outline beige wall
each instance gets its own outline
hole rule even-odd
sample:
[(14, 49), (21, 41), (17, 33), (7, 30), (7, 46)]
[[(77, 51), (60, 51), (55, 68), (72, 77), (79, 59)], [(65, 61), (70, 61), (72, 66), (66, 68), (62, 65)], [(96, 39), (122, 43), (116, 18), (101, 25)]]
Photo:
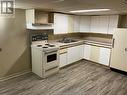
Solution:
[(24, 71), (25, 70), (30, 70), (30, 55), (29, 51), (30, 51), (28, 46), (28, 39), (26, 30), (25, 17), (25, 10), (17, 9), (15, 12), (15, 16), (14, 18), (0, 17), (0, 48), (2, 48), (2, 51), (0, 51), (0, 78), (3, 77), (9, 76), (9, 75)]

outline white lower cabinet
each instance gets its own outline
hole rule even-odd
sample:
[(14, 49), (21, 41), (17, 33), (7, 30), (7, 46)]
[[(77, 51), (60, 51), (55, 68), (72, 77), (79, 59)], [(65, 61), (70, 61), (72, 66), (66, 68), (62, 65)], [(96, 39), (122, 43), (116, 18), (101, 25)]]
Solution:
[(91, 47), (90, 60), (94, 62), (95, 62), (99, 63), (99, 59), (100, 55), (99, 56), (100, 50), (101, 47), (93, 46), (91, 46)]
[(60, 50), (60, 67), (62, 67), (75, 62), (82, 59), (86, 59), (103, 65), (109, 66), (110, 54), (111, 49), (107, 48), (101, 47), (90, 45), (84, 44), (86, 45), (81, 45), (75, 46)]
[(84, 45), (84, 54), (83, 58), (89, 60), (90, 60), (90, 55), (91, 49), (91, 45)]
[(66, 65), (67, 65), (67, 53), (63, 53), (65, 54), (60, 54), (60, 67), (62, 67)]
[(100, 64), (104, 65), (109, 66), (110, 56), (111, 49), (102, 47), (95, 46), (89, 45), (84, 45), (84, 59), (86, 59)]
[(68, 48), (67, 53), (68, 51), (67, 60), (68, 65), (69, 64), (77, 61), (81, 59), (83, 59), (83, 45), (80, 45), (76, 46)]
[(67, 65), (67, 49), (63, 49), (61, 50), (60, 51), (60, 65), (59, 63), (60, 67), (62, 67)]
[(100, 52), (99, 63), (104, 65), (109, 66), (110, 56), (110, 52), (111, 50), (107, 48), (100, 48)]

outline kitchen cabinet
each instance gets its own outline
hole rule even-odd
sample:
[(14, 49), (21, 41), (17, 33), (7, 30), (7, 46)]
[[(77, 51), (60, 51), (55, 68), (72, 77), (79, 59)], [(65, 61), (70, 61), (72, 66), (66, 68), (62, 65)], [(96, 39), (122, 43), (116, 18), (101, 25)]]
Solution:
[(54, 13), (54, 34), (59, 34), (68, 33), (68, 15), (64, 14)]
[(110, 15), (109, 18), (109, 23), (108, 34), (113, 34), (116, 28), (118, 27), (119, 15)]
[(73, 21), (74, 25), (74, 32), (89, 32), (96, 33), (109, 34), (113, 34), (114, 29), (118, 27), (118, 25), (119, 15), (108, 15), (104, 16), (74, 16), (74, 23)]
[(74, 32), (74, 16), (72, 15), (68, 15), (68, 33), (70, 33)]
[(73, 27), (74, 25), (74, 32), (80, 32), (80, 16), (74, 16), (74, 20), (73, 25), (74, 23)]
[(63, 67), (67, 65), (67, 53), (63, 53), (65, 54), (60, 54), (60, 67)]
[(74, 32), (89, 32), (90, 30), (90, 24), (91, 16), (74, 16)]
[(82, 44), (84, 45), (79, 45), (75, 46), (60, 50), (60, 67), (62, 67), (75, 62), (79, 60), (84, 59), (92, 61), (103, 65), (109, 66), (109, 64), (111, 49), (109, 48), (101, 47), (92, 45)]
[(103, 34), (107, 34), (108, 33), (109, 21), (109, 16), (100, 16), (100, 23), (98, 29), (99, 27), (99, 31), (98, 32)]
[(80, 31), (78, 32), (89, 32), (90, 30), (90, 24), (91, 16), (80, 16)]
[(100, 25), (99, 19), (100, 21), (100, 16), (91, 16), (91, 21), (90, 32), (94, 33), (98, 33)]
[(60, 65), (59, 63), (60, 67), (63, 67), (67, 65), (67, 49), (63, 49), (61, 50), (60, 51)]
[(97, 33), (107, 34), (108, 30), (109, 18), (109, 16), (92, 16), (91, 19), (91, 25), (90, 32)]
[(103, 65), (109, 66), (109, 62), (110, 58), (111, 49), (102, 47), (95, 46), (91, 45), (86, 45), (85, 43), (84, 48), (84, 59), (92, 61)]
[(84, 48), (84, 57), (82, 58), (89, 60), (90, 60), (90, 55), (91, 49), (91, 45), (86, 45), (85, 43)]
[(83, 52), (84, 48), (83, 50), (83, 45), (79, 45), (77, 46), (71, 47), (67, 49), (68, 54), (67, 57), (68, 64), (75, 62), (81, 59), (83, 59)]
[(100, 47), (95, 46), (91, 46), (90, 59), (91, 61), (99, 63), (99, 59), (100, 55), (99, 56), (100, 51)]
[(105, 48), (101, 47), (100, 50), (99, 63), (104, 65), (109, 66), (110, 55), (110, 51), (112, 51), (108, 48)]

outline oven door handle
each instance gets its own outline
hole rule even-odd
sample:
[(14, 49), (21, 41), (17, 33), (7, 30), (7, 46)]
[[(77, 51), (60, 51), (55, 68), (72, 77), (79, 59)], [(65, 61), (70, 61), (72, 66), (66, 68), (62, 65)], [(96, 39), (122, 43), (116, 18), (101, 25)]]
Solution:
[(59, 50), (56, 50), (52, 51), (44, 51), (45, 54), (53, 53), (58, 51)]

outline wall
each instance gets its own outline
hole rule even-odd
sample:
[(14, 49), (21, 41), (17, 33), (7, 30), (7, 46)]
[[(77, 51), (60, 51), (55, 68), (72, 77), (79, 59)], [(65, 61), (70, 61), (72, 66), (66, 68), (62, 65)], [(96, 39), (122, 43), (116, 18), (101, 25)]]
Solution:
[(0, 78), (1, 78), (14, 74), (25, 71), (29, 71), (30, 69), (30, 51), (28, 41), (28, 37), (26, 29), (25, 18), (25, 10), (20, 9), (16, 9), (15, 13), (15, 17), (13, 18), (4, 17), (0, 17), (0, 48), (2, 48), (2, 51), (0, 51)]

